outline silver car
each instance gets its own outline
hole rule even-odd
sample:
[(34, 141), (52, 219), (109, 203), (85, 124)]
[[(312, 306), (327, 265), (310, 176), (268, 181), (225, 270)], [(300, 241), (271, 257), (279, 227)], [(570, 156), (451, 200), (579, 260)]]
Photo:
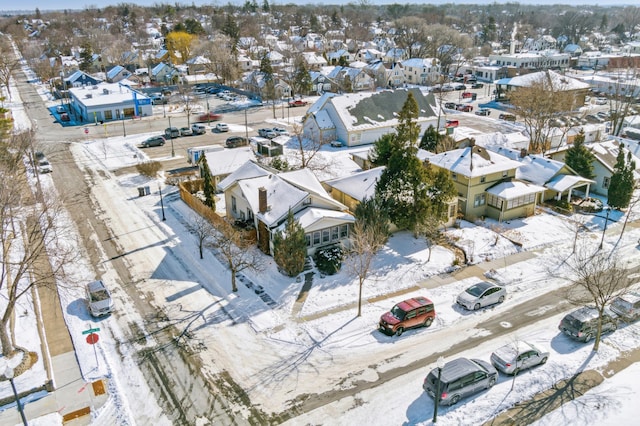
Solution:
[(547, 363), (549, 352), (544, 351), (532, 344), (527, 342), (520, 341), (505, 345), (493, 352), (490, 359), (493, 366), (498, 370), (506, 374), (516, 375), (522, 370)]
[(101, 279), (87, 284), (86, 288), (87, 300), (90, 314), (95, 317), (98, 317), (106, 315), (112, 312), (113, 308), (113, 302), (110, 293)]
[(502, 303), (506, 297), (506, 290), (505, 288), (489, 282), (483, 281), (473, 285), (458, 295), (457, 299), (457, 303), (466, 309), (471, 310), (477, 310), (484, 307), (498, 303)]

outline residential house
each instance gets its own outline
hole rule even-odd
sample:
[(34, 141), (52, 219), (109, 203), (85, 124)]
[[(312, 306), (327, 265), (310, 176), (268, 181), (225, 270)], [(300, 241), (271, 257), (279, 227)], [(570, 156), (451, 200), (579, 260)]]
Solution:
[(346, 206), (331, 198), (312, 172), (306, 169), (276, 174), (269, 171), (261, 171), (256, 164), (245, 164), (217, 185), (224, 191), (227, 219), (233, 221), (238, 220), (251, 223), (257, 231), (258, 245), (266, 253), (273, 255), (273, 240), (276, 234), (284, 231), (289, 210), (293, 213), (295, 220), (304, 228), (308, 255), (313, 255), (317, 249), (338, 244), (348, 246), (350, 229), (355, 219), (347, 210)]
[(162, 84), (172, 84), (179, 79), (179, 72), (176, 68), (171, 65), (162, 62), (152, 68), (150, 78), (154, 82)]
[(334, 51), (327, 53), (327, 60), (330, 65), (337, 65), (340, 61), (341, 57), (348, 63), (353, 60), (352, 56), (347, 49), (339, 49)]
[(213, 185), (216, 186), (224, 179), (247, 162), (256, 159), (255, 155), (251, 147), (247, 146), (237, 148), (206, 152), (198, 159), (199, 174), (202, 178), (204, 174), (203, 167), (204, 161), (201, 159), (205, 158), (211, 175), (213, 179)]
[(576, 58), (582, 55), (583, 51), (580, 45), (576, 44), (569, 44), (564, 47), (563, 52), (564, 53), (569, 53), (571, 56), (571, 58)]
[(323, 56), (319, 55), (314, 52), (302, 52), (302, 56), (308, 70), (311, 71), (319, 71), (322, 67), (327, 66), (327, 61)]
[(389, 63), (396, 63), (401, 61), (405, 59), (407, 59), (407, 53), (405, 49), (397, 48), (396, 49), (395, 47), (388, 50), (383, 58), (383, 61)]
[(102, 80), (96, 78), (82, 71), (78, 70), (63, 78), (63, 84), (66, 89), (74, 87), (93, 86), (98, 84), (102, 82)]
[(576, 100), (576, 105), (583, 105), (589, 89), (590, 85), (577, 79), (566, 76), (550, 70), (547, 70), (514, 77), (501, 79), (496, 82), (497, 88), (497, 95), (499, 101), (508, 101), (510, 92), (516, 90), (520, 87), (529, 87), (534, 84), (538, 83), (542, 83), (545, 88), (556, 92), (560, 91), (572, 93)]
[(376, 49), (370, 48), (361, 49), (356, 53), (355, 58), (356, 60), (368, 63), (381, 60), (384, 56), (384, 53)]
[(338, 92), (342, 91), (353, 92), (365, 90), (370, 90), (374, 87), (372, 77), (361, 69), (349, 67), (336, 66), (327, 76), (332, 84), (332, 90)]
[(519, 217), (532, 215), (541, 195), (545, 191), (543, 187), (516, 179), (516, 170), (522, 165), (518, 162), (479, 146), (474, 145), (469, 147), (432, 155), (427, 159), (433, 166), (448, 170), (457, 190), (458, 196), (458, 210), (466, 220), (473, 221), (485, 217), (489, 217), (501, 221)]
[(405, 84), (429, 85), (438, 82), (441, 73), (441, 69), (439, 65), (439, 61), (435, 58), (410, 58), (401, 62), (404, 72)]
[(370, 76), (373, 80), (373, 85), (376, 87), (383, 87), (387, 86), (387, 70), (384, 63), (380, 60), (377, 60), (366, 65), (366, 66), (361, 69)]
[(106, 78), (107, 82), (112, 83), (116, 83), (122, 80), (129, 78), (132, 74), (126, 69), (123, 66), (117, 65), (108, 70), (106, 74)]
[(211, 62), (209, 59), (202, 56), (197, 56), (186, 61), (186, 64), (188, 68), (187, 74), (191, 75), (202, 74), (209, 72), (211, 68)]
[(245, 55), (239, 55), (237, 60), (238, 64), (239, 67), (242, 72), (249, 72), (258, 68), (259, 68), (259, 61), (255, 61), (253, 60), (249, 57)]
[(417, 88), (386, 90), (378, 92), (365, 92), (340, 95), (326, 94), (319, 98), (308, 110), (303, 122), (303, 134), (305, 138), (316, 140), (336, 140), (349, 147), (371, 144), (385, 134), (394, 132), (398, 123), (397, 114), (402, 108), (407, 99), (408, 93), (412, 93), (419, 107), (419, 115), (417, 122), (421, 127), (421, 135), (430, 125), (437, 127), (436, 101), (432, 93), (425, 95)]
[(387, 86), (394, 88), (397, 87), (403, 87), (405, 83), (406, 79), (404, 73), (404, 68), (401, 63), (397, 62), (387, 63), (386, 73), (387, 81)]

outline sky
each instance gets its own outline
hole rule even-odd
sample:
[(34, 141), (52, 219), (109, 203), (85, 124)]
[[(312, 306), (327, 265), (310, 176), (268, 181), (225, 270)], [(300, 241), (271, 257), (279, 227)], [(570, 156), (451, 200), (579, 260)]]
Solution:
[[(102, 8), (108, 6), (112, 6), (123, 3), (133, 3), (142, 6), (149, 6), (157, 4), (174, 4), (175, 2), (164, 0), (147, 0), (127, 1), (105, 0), (82, 1), (61, 0), (53, 3), (48, 0), (25, 0), (20, 2), (20, 9), (15, 9), (15, 4), (7, 0), (0, 0), (0, 11), (26, 10), (27, 11), (38, 8), (42, 11), (49, 10), (80, 9), (91, 7), (95, 7)], [(526, 4), (542, 5), (549, 4), (568, 4), (575, 5), (579, 4), (607, 6), (616, 5), (638, 5), (634, 2), (629, 0), (579, 0), (575, 2), (564, 0), (521, 0), (517, 3)], [(432, 0), (427, 3), (434, 4), (459, 3), (472, 4), (482, 4), (505, 3), (509, 1), (479, 0), (450, 1), (444, 0)], [(177, 1), (182, 4), (209, 5), (241, 4), (245, 2), (236, 0), (228, 2), (224, 1), (191, 0), (193, 1)], [(310, 1), (305, 3), (312, 4), (323, 4), (327, 5), (338, 4), (359, 3), (355, 1), (339, 0), (331, 1)], [(383, 1), (377, 0), (371, 0), (370, 4), (388, 4), (399, 3), (395, 0)], [(270, 1), (270, 4), (282, 4), (291, 3), (287, 0), (279, 0), (275, 1)], [(410, 1), (410, 3), (425, 3), (420, 1)], [(261, 4), (262, 0), (257, 2)]]
[[(298, 314), (292, 313), (301, 284), (280, 274), (271, 258), (265, 256), (262, 272), (244, 271), (237, 294), (230, 291), (230, 273), (209, 249), (200, 261), (196, 241), (188, 226), (194, 214), (180, 201), (175, 188), (136, 174), (113, 174), (115, 170), (149, 159), (169, 160), (155, 155), (153, 149), (141, 150), (136, 145), (151, 134), (105, 137), (99, 127), (89, 127), (90, 134), (70, 147), (75, 160), (91, 171), (91, 193), (98, 218), (108, 222), (128, 263), (136, 288), (173, 320), (188, 312), (201, 312), (201, 322), (194, 321), (190, 343), (208, 349), (201, 352), (203, 373), (213, 375), (225, 369), (246, 392), (253, 404), (270, 413), (284, 410), (296, 395), (343, 389), (361, 381), (376, 381), (380, 374), (445, 349), (473, 336), (485, 336), (474, 349), (455, 355), (488, 360), (493, 349), (518, 339), (530, 341), (551, 352), (548, 364), (519, 375), (512, 391), (512, 378), (501, 375), (496, 387), (439, 411), (438, 424), (479, 424), (503, 410), (583, 368), (601, 370), (626, 351), (640, 348), (640, 322), (621, 328), (605, 338), (598, 353), (593, 357), (590, 345), (573, 342), (556, 331), (562, 313), (497, 339), (477, 324), (500, 315), (517, 304), (567, 284), (566, 280), (549, 277), (548, 271), (571, 252), (572, 230), (562, 216), (544, 213), (500, 224), (491, 221), (475, 224), (462, 221), (461, 226), (446, 231), (478, 264), (487, 260), (505, 259), (487, 276), (507, 288), (508, 299), (501, 305), (475, 312), (465, 312), (455, 305), (455, 296), (479, 278), (469, 278), (443, 286), (423, 287), (419, 284), (450, 269), (454, 255), (446, 248), (435, 246), (430, 254), (425, 242), (406, 232), (396, 232), (374, 261), (372, 272), (363, 290), (365, 299), (382, 298), (364, 304), (361, 318), (348, 303), (357, 300), (358, 283), (345, 267), (336, 275), (322, 276), (316, 273), (310, 292)], [(112, 404), (95, 412), (97, 424), (171, 424), (151, 398), (144, 398), (149, 392), (119, 319), (136, 323), (144, 333), (144, 320), (138, 316), (109, 261), (101, 263), (101, 276), (114, 296), (116, 313), (100, 321), (101, 339), (98, 345), (98, 366), (92, 349), (83, 342), (81, 332), (92, 322), (84, 305), (81, 286), (60, 293), (64, 313), (85, 381), (108, 377)], [(340, 419), (341, 424), (383, 424), (430, 425), (434, 405), (420, 385), (433, 364), (292, 419), (289, 424), (332, 424), (327, 419)], [(636, 364), (595, 389), (581, 401), (549, 414), (538, 425), (564, 424), (569, 426), (633, 424), (640, 414), (640, 407), (628, 396), (640, 393), (640, 382), (629, 378), (639, 370)], [(395, 303), (422, 294), (434, 301), (438, 317), (429, 329), (411, 330), (399, 337), (384, 336), (375, 329), (379, 317)], [(39, 352), (38, 335), (32, 332), (34, 316), (27, 297), (16, 319), (16, 336), (25, 336), (21, 344)], [(324, 146), (317, 159), (334, 165), (333, 173), (353, 173), (359, 169), (348, 157), (349, 149)], [(620, 257), (640, 263), (637, 245), (640, 229), (628, 227), (620, 246)], [(83, 259), (66, 271), (81, 283), (95, 279), (96, 274), (82, 247), (78, 247)], [(590, 215), (578, 217), (590, 231), (584, 233), (584, 244), (599, 244), (604, 218)], [(610, 250), (625, 219), (621, 212), (612, 212), (604, 247)], [(20, 389), (41, 384), (44, 370), (40, 364), (15, 380)], [(18, 129), (31, 128), (15, 88), (14, 99), (4, 104), (13, 110)], [(268, 306), (246, 283), (260, 283), (277, 305)], [(533, 252), (533, 259), (508, 264), (508, 256), (523, 250)], [(51, 174), (39, 176), (46, 195), (56, 197)], [(166, 221), (162, 220), (157, 185), (162, 185)], [(55, 415), (29, 424), (61, 424)], [(0, 398), (12, 394), (7, 382), (0, 382)], [(53, 108), (56, 104), (41, 85), (41, 97)], [(138, 186), (151, 186), (151, 195), (138, 197)], [(69, 215), (57, 217), (61, 225), (74, 227)], [(270, 124), (288, 127), (292, 122), (276, 119)], [(500, 228), (519, 246), (493, 231)], [(29, 181), (35, 186), (35, 175), (30, 170)], [(183, 113), (177, 108), (171, 112), (177, 117)], [(230, 131), (244, 133), (242, 125)], [(186, 152), (176, 151), (178, 157), (186, 157)], [(401, 288), (406, 294), (392, 295)], [(580, 410), (578, 418), (569, 410)]]

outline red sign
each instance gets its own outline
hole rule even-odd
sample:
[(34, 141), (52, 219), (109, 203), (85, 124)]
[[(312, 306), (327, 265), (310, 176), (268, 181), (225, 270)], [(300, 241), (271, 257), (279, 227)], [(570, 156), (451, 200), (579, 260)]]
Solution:
[(87, 134), (89, 134), (89, 128), (85, 127), (84, 129), (84, 133)]
[(87, 335), (86, 340), (88, 344), (92, 345), (98, 342), (99, 340), (99, 335), (94, 333), (90, 333), (92, 334)]

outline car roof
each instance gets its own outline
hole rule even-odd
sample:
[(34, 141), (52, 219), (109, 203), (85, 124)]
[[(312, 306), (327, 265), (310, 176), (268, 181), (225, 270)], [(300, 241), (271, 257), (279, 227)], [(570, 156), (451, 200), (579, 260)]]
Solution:
[(630, 292), (617, 297), (620, 299), (633, 304), (639, 301), (640, 301), (640, 293), (634, 292)]
[(530, 350), (534, 350), (539, 351), (539, 349), (533, 345), (525, 341), (519, 341), (515, 342), (509, 343), (501, 347), (494, 351), (494, 353), (503, 359), (507, 361), (515, 359), (518, 355), (522, 353)]
[(490, 288), (495, 287), (499, 287), (498, 285), (491, 283), (487, 281), (480, 281), (471, 286), (471, 287), (476, 286), (482, 289), (483, 291)]
[(450, 382), (459, 378), (471, 372), (481, 369), (475, 362), (469, 359), (465, 358), (458, 358), (453, 360), (446, 363), (442, 369), (441, 374), (441, 380), (444, 382)]
[(423, 306), (432, 304), (433, 302), (429, 299), (425, 297), (419, 296), (409, 299), (405, 300), (397, 304), (398, 307), (404, 311), (406, 311)]

